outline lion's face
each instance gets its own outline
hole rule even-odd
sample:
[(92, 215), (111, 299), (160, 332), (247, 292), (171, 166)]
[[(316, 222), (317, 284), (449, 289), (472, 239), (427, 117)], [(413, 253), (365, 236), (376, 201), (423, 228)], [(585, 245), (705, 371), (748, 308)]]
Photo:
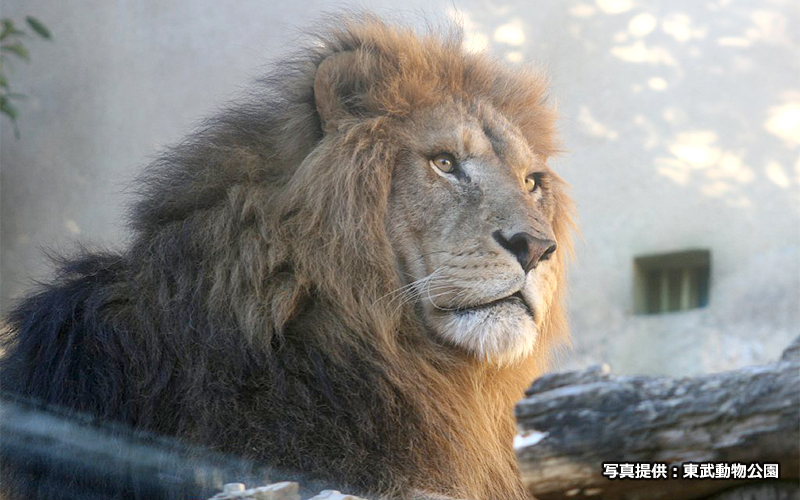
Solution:
[(487, 103), (464, 104), (457, 102), (417, 111), (401, 123), (398, 132), (406, 147), (394, 170), (386, 226), (405, 285), (400, 300), (414, 300), (417, 311), (433, 335), (485, 361), (502, 364), (514, 362), (532, 353), (539, 332), (549, 311), (557, 283), (556, 259), (550, 259), (558, 251), (552, 225), (555, 211), (554, 188), (545, 159), (533, 149), (514, 125)]

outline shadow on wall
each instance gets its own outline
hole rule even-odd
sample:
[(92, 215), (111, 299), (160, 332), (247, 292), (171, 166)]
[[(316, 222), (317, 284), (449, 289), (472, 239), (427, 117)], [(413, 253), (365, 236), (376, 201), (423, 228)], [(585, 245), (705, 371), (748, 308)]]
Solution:
[[(648, 151), (655, 177), (699, 191), (709, 198), (723, 198), (731, 206), (750, 207), (760, 193), (752, 191), (752, 184), (766, 181), (775, 194), (800, 186), (800, 164), (793, 161), (800, 143), (800, 84), (796, 76), (796, 63), (786, 66), (784, 81), (765, 81), (758, 68), (771, 63), (778, 67), (797, 54), (797, 36), (790, 31), (790, 21), (781, 10), (735, 4), (729, 0), (698, 2), (687, 0), (639, 7), (631, 0), (599, 0), (546, 5), (547, 12), (521, 8), (513, 2), (491, 6), (493, 17), (476, 22), (469, 12), (450, 9), (448, 16), (464, 25), (466, 47), (475, 51), (490, 50), (512, 64), (539, 60), (544, 52), (554, 59), (549, 66), (559, 66), (560, 79), (569, 79), (579, 63), (558, 62), (559, 53), (581, 54), (596, 64), (579, 64), (587, 69), (597, 65), (603, 69), (595, 75), (584, 75), (580, 82), (554, 82), (554, 92), (559, 96), (565, 87), (579, 87), (589, 78), (595, 80), (599, 94), (614, 92), (618, 100), (593, 110), (596, 95), (581, 103), (572, 96), (564, 119), (585, 135), (613, 144), (622, 141)], [(551, 19), (551, 28), (542, 25), (540, 17)], [(579, 148), (574, 144), (566, 145), (571, 152)]]

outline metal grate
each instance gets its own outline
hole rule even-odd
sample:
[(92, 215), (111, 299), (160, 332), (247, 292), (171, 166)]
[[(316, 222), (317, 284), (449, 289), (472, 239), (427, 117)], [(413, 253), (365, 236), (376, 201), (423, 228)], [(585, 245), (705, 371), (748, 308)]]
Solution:
[(635, 257), (635, 288), (636, 312), (642, 314), (654, 314), (688, 310), (707, 306), (709, 302), (710, 264), (710, 252), (706, 250), (690, 250), (681, 252)]

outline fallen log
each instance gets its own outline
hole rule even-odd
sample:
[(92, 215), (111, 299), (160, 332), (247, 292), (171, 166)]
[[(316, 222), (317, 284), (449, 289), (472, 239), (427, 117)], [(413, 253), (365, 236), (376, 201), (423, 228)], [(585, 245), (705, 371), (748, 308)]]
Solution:
[(766, 484), (762, 489), (777, 492), (755, 496), (720, 496), (714, 498), (798, 498), (800, 471), (800, 341), (799, 337), (776, 363), (733, 371), (679, 379), (639, 376), (613, 376), (606, 365), (575, 372), (546, 375), (532, 385), (516, 409), (519, 431), (515, 446), (524, 482), (533, 495), (540, 499), (686, 500), (705, 497), (741, 485), (752, 489), (754, 481)]

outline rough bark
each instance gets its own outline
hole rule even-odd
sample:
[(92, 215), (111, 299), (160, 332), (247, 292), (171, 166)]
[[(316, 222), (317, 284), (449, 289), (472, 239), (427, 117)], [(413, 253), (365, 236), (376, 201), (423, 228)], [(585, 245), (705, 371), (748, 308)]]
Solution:
[[(607, 367), (594, 367), (583, 371), (548, 375), (535, 382), (517, 407), (516, 412), (521, 435), (515, 444), (524, 481), (532, 493), (540, 500), (593, 498), (652, 500), (703, 498), (720, 491), (741, 485), (752, 487), (757, 480), (683, 479), (682, 463), (778, 463), (780, 480), (764, 479), (759, 482), (775, 485), (775, 491), (797, 490), (800, 464), (800, 337), (775, 364), (683, 379), (635, 376), (613, 376)], [(668, 479), (610, 479), (604, 476), (603, 463), (665, 463), (669, 470)], [(757, 499), (784, 498), (763, 492)]]

